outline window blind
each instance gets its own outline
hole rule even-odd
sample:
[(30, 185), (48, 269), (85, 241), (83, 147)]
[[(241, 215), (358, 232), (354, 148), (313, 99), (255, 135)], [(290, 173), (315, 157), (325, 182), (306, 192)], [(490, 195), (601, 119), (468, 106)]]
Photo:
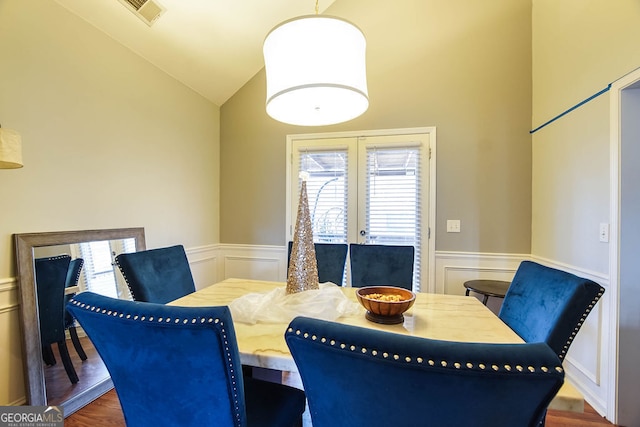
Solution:
[(366, 173), (366, 195), (365, 199), (366, 221), (366, 243), (370, 244), (393, 245), (410, 245), (415, 247), (414, 278), (415, 287), (419, 288), (420, 279), (421, 241), (421, 230), (420, 163), (420, 146), (414, 147), (390, 148), (367, 148)]
[(116, 288), (109, 241), (95, 241), (95, 242), (80, 243), (80, 248), (82, 256), (85, 261), (84, 266), (84, 275), (86, 290), (107, 296), (117, 298), (117, 290)]

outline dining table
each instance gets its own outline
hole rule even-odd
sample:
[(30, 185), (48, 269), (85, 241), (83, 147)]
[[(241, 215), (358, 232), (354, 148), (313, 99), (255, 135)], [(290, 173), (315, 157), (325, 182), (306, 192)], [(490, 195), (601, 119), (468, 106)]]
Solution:
[[(366, 319), (364, 307), (359, 306), (355, 313), (339, 317), (333, 321), (345, 324), (395, 333), (439, 340), (467, 342), (496, 343), (523, 343), (522, 339), (475, 297), (417, 292), (415, 302), (404, 315), (404, 322), (392, 325), (376, 323)], [(234, 326), (240, 358), (243, 365), (297, 375), (297, 367), (285, 341), (284, 334), (289, 321), (279, 323), (267, 322), (248, 323), (234, 320)], [(230, 278), (195, 291), (168, 304), (177, 306), (196, 307), (229, 305), (235, 300), (248, 294), (267, 294), (279, 287), (286, 287), (286, 283), (280, 282)], [(578, 412), (584, 412), (584, 398), (570, 382), (565, 380), (564, 384), (550, 404), (549, 409), (553, 409)], [(356, 292), (357, 288), (347, 287), (339, 287), (347, 299), (357, 302)]]

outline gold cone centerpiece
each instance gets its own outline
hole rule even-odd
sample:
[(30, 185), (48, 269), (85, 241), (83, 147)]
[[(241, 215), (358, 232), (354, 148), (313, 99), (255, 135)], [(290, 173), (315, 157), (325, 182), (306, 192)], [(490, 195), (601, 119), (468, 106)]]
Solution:
[(319, 289), (319, 283), (315, 250), (313, 239), (313, 234), (308, 202), (306, 183), (306, 176), (302, 176), (302, 182), (296, 222), (291, 251), (287, 280), (286, 294), (291, 294), (307, 290)]

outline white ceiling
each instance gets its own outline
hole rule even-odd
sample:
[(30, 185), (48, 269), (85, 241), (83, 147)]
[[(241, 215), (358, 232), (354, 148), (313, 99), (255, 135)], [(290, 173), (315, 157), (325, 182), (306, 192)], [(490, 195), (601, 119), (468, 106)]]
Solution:
[[(151, 27), (136, 16), (120, 0), (54, 0), (167, 73), (219, 106), (227, 100), (263, 67), (262, 44), (267, 33), (280, 22), (297, 16), (315, 14), (315, 0), (154, 0), (167, 9)], [(336, 0), (320, 0), (318, 6), (320, 14)]]

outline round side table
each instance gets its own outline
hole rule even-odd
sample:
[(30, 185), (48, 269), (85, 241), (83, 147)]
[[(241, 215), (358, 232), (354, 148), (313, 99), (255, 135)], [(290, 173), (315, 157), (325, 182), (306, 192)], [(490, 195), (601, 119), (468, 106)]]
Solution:
[(504, 297), (510, 285), (510, 282), (505, 281), (481, 279), (482, 280), (470, 280), (463, 283), (466, 289), (465, 295), (469, 296), (470, 291), (483, 295), (483, 304), (486, 305), (489, 297), (505, 298)]

